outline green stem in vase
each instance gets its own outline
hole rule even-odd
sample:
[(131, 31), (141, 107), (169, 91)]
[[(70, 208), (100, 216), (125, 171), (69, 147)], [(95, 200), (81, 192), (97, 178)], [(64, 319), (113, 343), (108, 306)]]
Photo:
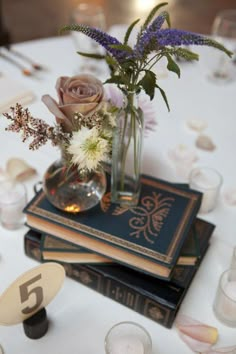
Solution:
[[(134, 103), (134, 97), (135, 93), (133, 92), (127, 94), (127, 105), (124, 118), (125, 120), (124, 126), (122, 134), (122, 138), (121, 142), (122, 146), (121, 167), (121, 174), (120, 185), (121, 191), (123, 191), (125, 186), (125, 169), (127, 156), (132, 137), (133, 134), (134, 154), (134, 162), (133, 160), (134, 168), (134, 172), (136, 176), (137, 174), (137, 165), (136, 156), (137, 152), (136, 141), (136, 121)], [(125, 142), (125, 138), (128, 137), (128, 140), (126, 144)], [(129, 115), (130, 112), (130, 122), (128, 121)]]

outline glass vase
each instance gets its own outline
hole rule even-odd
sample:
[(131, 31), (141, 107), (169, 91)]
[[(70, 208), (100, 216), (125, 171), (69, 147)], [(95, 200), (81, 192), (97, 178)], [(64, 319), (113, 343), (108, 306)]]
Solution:
[(43, 189), (50, 203), (60, 210), (72, 213), (78, 213), (90, 209), (98, 204), (106, 191), (106, 177), (103, 170), (89, 173), (85, 173), (76, 167), (68, 167), (65, 155), (62, 150), (61, 158), (52, 163), (46, 171), (43, 180)]
[(141, 169), (142, 157), (143, 135), (143, 113), (140, 107), (138, 107), (138, 102), (136, 93), (132, 92), (128, 92), (125, 96), (125, 103), (123, 107), (120, 111), (117, 118), (117, 125), (114, 131), (113, 137), (112, 156), (111, 188), (111, 199), (113, 203), (117, 203), (126, 207), (132, 207), (138, 205), (141, 187)]

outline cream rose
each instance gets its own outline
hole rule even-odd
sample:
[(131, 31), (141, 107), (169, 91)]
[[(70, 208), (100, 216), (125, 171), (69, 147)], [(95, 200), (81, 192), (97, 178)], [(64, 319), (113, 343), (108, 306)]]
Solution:
[(93, 114), (95, 112), (100, 108), (101, 103), (103, 99), (104, 93), (102, 82), (91, 75), (83, 74), (85, 75), (79, 75), (72, 77), (59, 77), (56, 83), (56, 88), (59, 100), (58, 104), (52, 97), (48, 95), (43, 95), (42, 100), (51, 112), (55, 115), (57, 123), (61, 124), (64, 130), (64, 131), (71, 132), (72, 130), (72, 123), (75, 113), (80, 113), (84, 115), (84, 116)]

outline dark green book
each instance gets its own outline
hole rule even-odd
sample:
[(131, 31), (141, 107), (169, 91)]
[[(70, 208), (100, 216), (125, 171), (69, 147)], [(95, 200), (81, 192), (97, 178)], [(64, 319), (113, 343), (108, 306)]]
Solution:
[[(110, 263), (114, 261), (106, 257), (99, 255), (92, 251), (85, 248), (64, 240), (58, 238), (48, 233), (42, 234), (41, 243), (41, 248), (43, 260), (60, 260), (64, 262), (75, 263)], [(208, 243), (208, 239), (204, 237), (208, 226), (211, 230), (211, 224), (205, 225), (200, 219), (196, 218), (182, 247), (177, 263), (179, 265), (195, 265), (201, 255), (202, 251), (205, 247), (205, 244)], [(204, 225), (204, 232), (202, 232), (202, 228)]]
[[(210, 238), (214, 229), (214, 225), (202, 220), (198, 219), (197, 231), (201, 233), (201, 238), (205, 240), (204, 245), (201, 249), (201, 254), (195, 266), (184, 266), (178, 265), (174, 267), (173, 273), (171, 281), (167, 281), (153, 277), (127, 267), (115, 263), (109, 264), (83, 264), (65, 263), (59, 262), (64, 265), (67, 275), (82, 284), (135, 311), (168, 328), (171, 328), (177, 313), (191, 283), (200, 265), (205, 253), (208, 248)], [(25, 254), (38, 261), (43, 262), (40, 246), (42, 234), (33, 230), (29, 230), (24, 237)]]
[(202, 194), (193, 190), (176, 186), (168, 182), (143, 175), (140, 202), (138, 206), (130, 209), (123, 208), (111, 203), (109, 192), (104, 196), (100, 204), (85, 213), (71, 214), (57, 209), (49, 203), (42, 190), (29, 203), (25, 209), (27, 223), (31, 228), (36, 229), (44, 233), (48, 232), (55, 236), (91, 250), (115, 261), (154, 276), (170, 280), (172, 270), (177, 261), (183, 244), (186, 239), (192, 224), (200, 207)]

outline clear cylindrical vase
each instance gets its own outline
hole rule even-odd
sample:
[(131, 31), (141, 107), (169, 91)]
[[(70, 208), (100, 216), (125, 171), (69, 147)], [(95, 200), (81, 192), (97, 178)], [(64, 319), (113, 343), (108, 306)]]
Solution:
[(98, 204), (102, 198), (106, 190), (106, 176), (103, 170), (87, 173), (85, 173), (75, 166), (69, 167), (65, 154), (63, 152), (60, 158), (50, 165), (44, 175), (43, 182), (43, 189), (50, 203), (59, 209), (71, 213), (76, 213), (90, 209)]
[(141, 170), (142, 158), (143, 136), (143, 113), (140, 107), (138, 107), (138, 102), (136, 93), (132, 92), (128, 92), (125, 97), (125, 105), (120, 111), (117, 118), (117, 125), (114, 131), (113, 137), (112, 156), (111, 188), (111, 196), (112, 202), (117, 203), (123, 206), (130, 207), (136, 206), (138, 204), (141, 187)]

